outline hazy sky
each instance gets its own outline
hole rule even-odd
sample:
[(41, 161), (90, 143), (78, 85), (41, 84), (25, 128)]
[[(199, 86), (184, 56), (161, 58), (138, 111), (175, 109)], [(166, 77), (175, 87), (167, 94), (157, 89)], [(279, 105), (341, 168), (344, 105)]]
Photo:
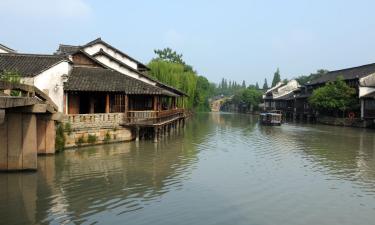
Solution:
[(308, 74), (322, 68), (332, 70), (375, 62), (375, 1), (315, 0), (308, 1), (298, 0), (246, 0), (217, 1), (191, 0), (180, 1), (152, 0), (123, 1), (83, 0), (0, 0), (0, 42), (21, 52), (44, 53), (53, 53), (57, 48), (59, 43), (72, 44), (83, 44), (100, 36), (108, 42), (134, 57), (146, 63), (154, 56), (153, 52), (155, 48), (171, 47), (184, 55), (185, 61), (193, 66), (202, 75), (217, 83), (223, 77), (241, 82), (254, 83), (258, 81), (261, 86), (265, 77), (270, 82), (274, 71), (279, 67), (283, 78), (290, 78), (303, 74)]

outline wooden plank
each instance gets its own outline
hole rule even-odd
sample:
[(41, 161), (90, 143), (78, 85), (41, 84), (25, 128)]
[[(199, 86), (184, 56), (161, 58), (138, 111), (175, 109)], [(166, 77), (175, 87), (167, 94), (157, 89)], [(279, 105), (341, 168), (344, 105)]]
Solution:
[(105, 113), (110, 113), (110, 101), (109, 94), (106, 94), (106, 102)]
[(32, 114), (23, 114), (22, 117), (22, 134), (23, 138), (22, 149), (22, 169), (37, 169), (37, 124), (36, 115)]
[(0, 170), (7, 170), (7, 164), (8, 158), (7, 160), (8, 154), (8, 136), (7, 131), (8, 133), (7, 125), (8, 125), (6, 117), (5, 117), (3, 123), (0, 123), (0, 162)]
[(7, 117), (9, 126), (7, 127), (8, 129), (8, 170), (18, 170), (22, 169), (22, 138), (23, 140), (22, 133), (22, 114), (20, 113), (11, 113), (7, 115)]

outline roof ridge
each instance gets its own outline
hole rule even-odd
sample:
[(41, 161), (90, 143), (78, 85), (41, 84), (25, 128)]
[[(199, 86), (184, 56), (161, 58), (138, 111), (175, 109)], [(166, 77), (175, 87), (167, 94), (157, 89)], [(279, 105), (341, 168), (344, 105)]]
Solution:
[(361, 68), (364, 67), (371, 66), (375, 65), (375, 63), (370, 63), (368, 64), (361, 65), (359, 66), (351, 67), (343, 69), (333, 70), (334, 71), (330, 71), (326, 74), (337, 72), (344, 71), (348, 70)]
[(65, 56), (49, 54), (45, 54), (29, 53), (0, 53), (0, 55), (13, 56), (29, 56), (40, 57), (44, 57), (61, 58), (66, 58)]

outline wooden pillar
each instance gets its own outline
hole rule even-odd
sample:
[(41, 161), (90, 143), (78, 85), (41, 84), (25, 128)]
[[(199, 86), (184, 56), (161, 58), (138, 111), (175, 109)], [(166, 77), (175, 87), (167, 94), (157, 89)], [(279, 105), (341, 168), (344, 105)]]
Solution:
[(106, 94), (106, 102), (105, 113), (110, 113), (110, 99), (109, 94)]
[(64, 114), (68, 114), (68, 94), (66, 93), (64, 93), (63, 104), (63, 112)]
[(125, 113), (127, 116), (127, 112), (129, 111), (129, 102), (128, 95), (125, 95)]
[(90, 107), (89, 112), (90, 114), (94, 114), (95, 112), (95, 103), (94, 105), (95, 102), (94, 97), (90, 97), (89, 99), (90, 103), (89, 101)]
[(363, 101), (365, 101), (362, 97), (360, 100), (361, 106), (360, 110), (361, 108), (361, 118), (363, 121), (364, 117), (364, 112), (365, 102)]

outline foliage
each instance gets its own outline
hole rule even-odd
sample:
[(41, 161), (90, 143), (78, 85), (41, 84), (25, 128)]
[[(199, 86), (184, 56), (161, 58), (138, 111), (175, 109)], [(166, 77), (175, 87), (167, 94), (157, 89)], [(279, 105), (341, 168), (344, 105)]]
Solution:
[(56, 151), (60, 151), (64, 150), (65, 146), (65, 138), (63, 124), (61, 123), (60, 122), (57, 126), (56, 132), (55, 143), (55, 147)]
[[(21, 75), (16, 71), (3, 71), (0, 75), (0, 79), (1, 81), (5, 81), (13, 83), (17, 83), (17, 84), (21, 82)], [(14, 90), (12, 90), (10, 94), (12, 96), (18, 96), (20, 95), (20, 91)]]
[(189, 96), (185, 105), (188, 108), (203, 111), (209, 110), (208, 98), (214, 95), (215, 85), (210, 83), (205, 77), (198, 75), (196, 71), (194, 71), (192, 66), (188, 65), (184, 62), (182, 58), (182, 54), (178, 54), (174, 51), (169, 48), (161, 50), (155, 50), (157, 57), (150, 62), (148, 66), (151, 70), (150, 75), (154, 77), (158, 80), (169, 85), (174, 87), (184, 92)]
[(174, 52), (171, 48), (163, 48), (165, 49), (160, 49), (154, 50), (154, 52), (157, 56), (156, 60), (158, 60), (170, 62), (178, 64), (185, 65), (185, 63), (182, 58), (183, 56), (182, 54), (178, 54), (175, 50)]
[(245, 111), (249, 111), (252, 107), (253, 110), (258, 110), (259, 108), (259, 104), (261, 103), (262, 99), (262, 92), (254, 87), (248, 87), (250, 88), (243, 89), (239, 91), (233, 96), (232, 101), (233, 104), (240, 105), (244, 108), (245, 108)]
[(316, 73), (312, 73), (309, 75), (302, 75), (296, 78), (295, 78), (298, 82), (300, 85), (304, 85), (313, 80), (318, 78), (327, 73), (328, 73), (328, 70), (320, 69), (319, 71), (318, 69)]
[(86, 143), (86, 141), (83, 136), (82, 136), (78, 138), (76, 142), (76, 144), (77, 146), (81, 146), (82, 144)]
[(258, 82), (256, 82), (255, 89), (259, 90), (260, 88)]
[(89, 144), (93, 144), (97, 142), (97, 137), (94, 133), (93, 135), (89, 134), (87, 140), (87, 141)]
[(68, 122), (64, 124), (64, 131), (69, 135), (71, 135), (72, 132), (71, 123)]
[(109, 143), (109, 142), (111, 139), (111, 135), (109, 131), (106, 132), (103, 142), (104, 140), (104, 143)]
[(345, 82), (342, 77), (338, 77), (335, 82), (329, 82), (324, 86), (314, 90), (312, 95), (309, 99), (309, 103), (315, 108), (320, 111), (340, 111), (344, 112), (351, 107), (357, 103), (358, 101), (356, 97), (356, 90), (348, 86)]
[(268, 83), (266, 78), (265, 78), (263, 86), (263, 90), (267, 90), (269, 88)]
[(272, 82), (272, 87), (274, 87), (277, 83), (281, 81), (281, 78), (279, 68), (277, 68), (277, 70), (274, 74), (274, 76)]

